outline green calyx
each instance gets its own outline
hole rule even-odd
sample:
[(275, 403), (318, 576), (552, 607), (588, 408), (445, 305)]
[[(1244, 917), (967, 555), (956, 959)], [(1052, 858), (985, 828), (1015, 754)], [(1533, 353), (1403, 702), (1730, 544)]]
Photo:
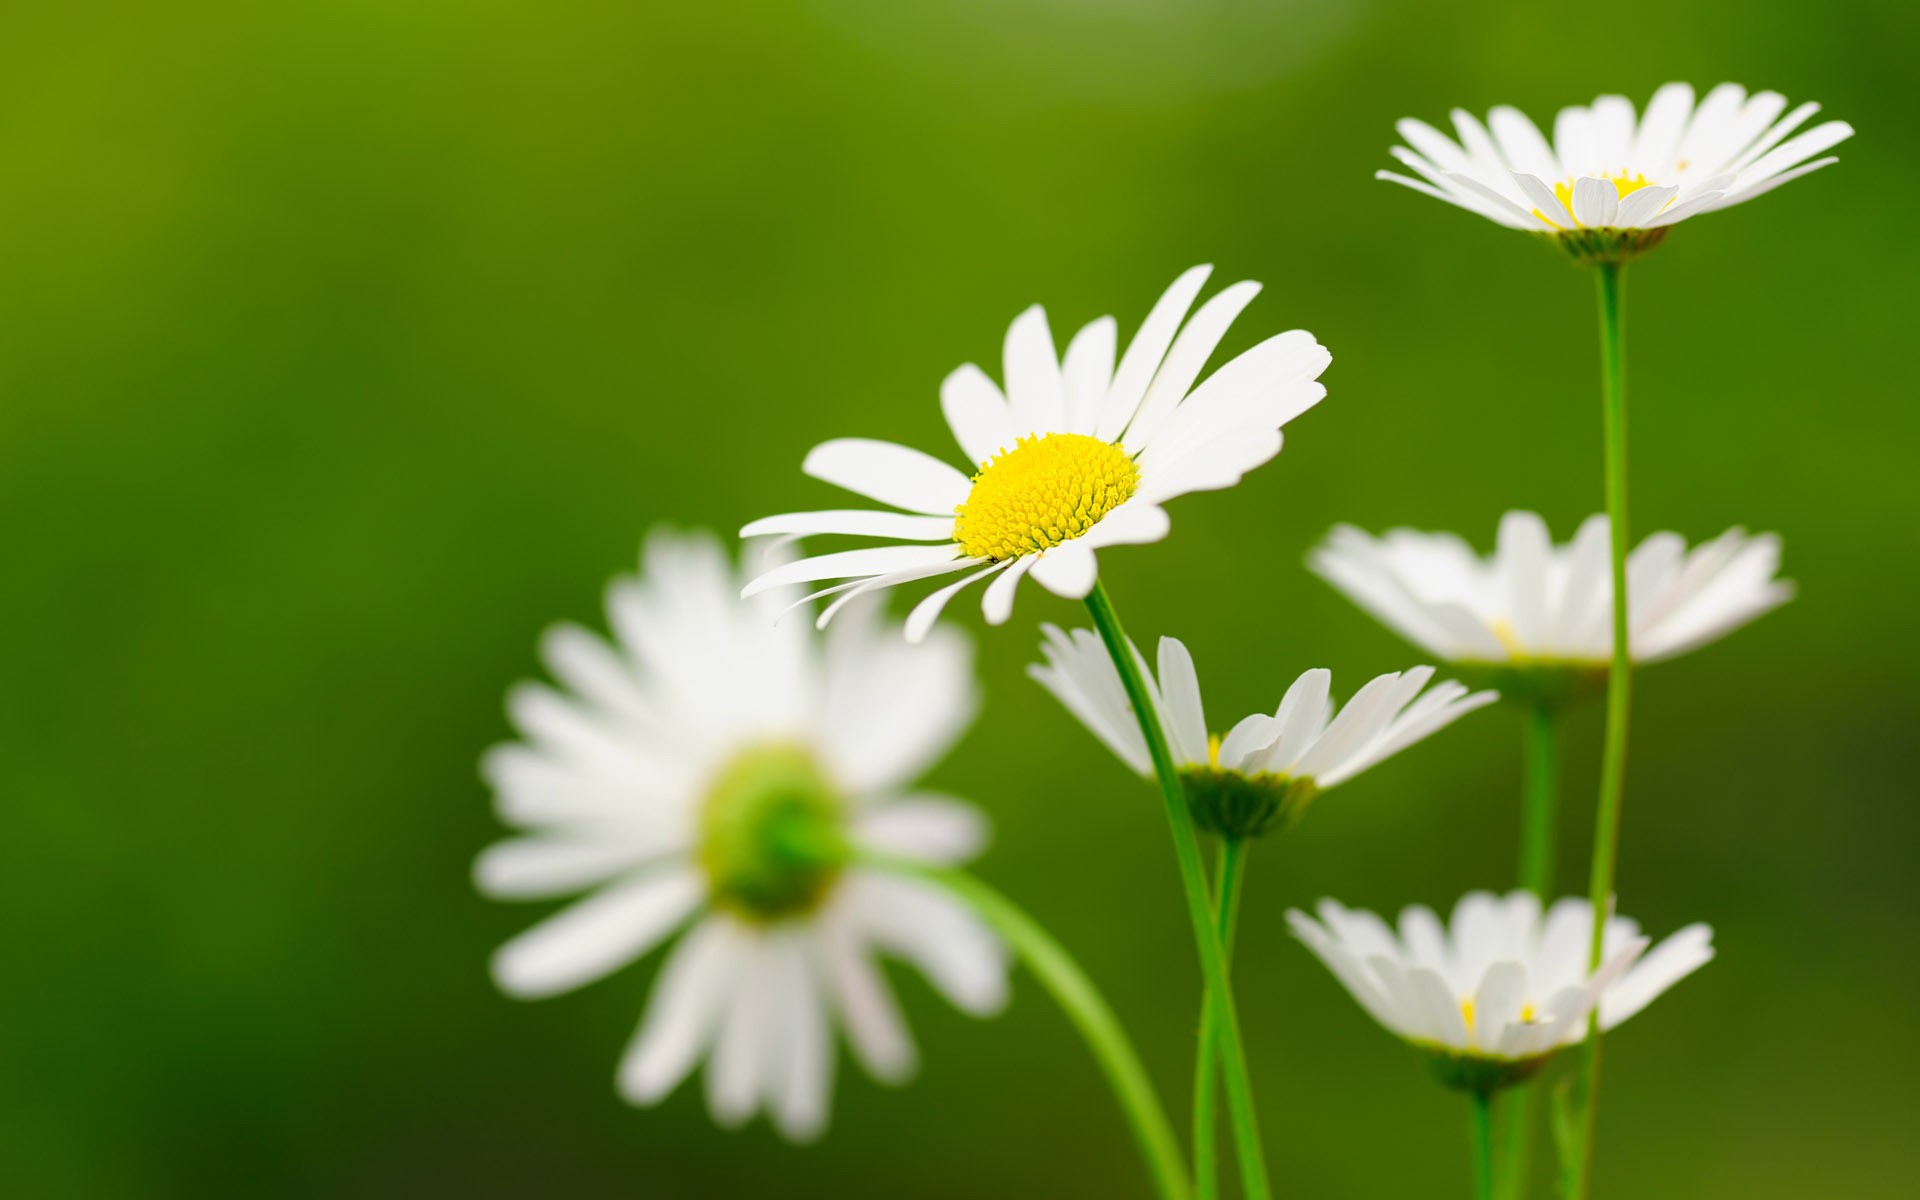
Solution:
[(1511, 662), (1456, 662), (1453, 668), (1458, 677), (1472, 688), (1497, 690), (1502, 702), (1528, 707), (1542, 707), (1558, 712), (1604, 694), (1609, 672), (1609, 664), (1557, 659), (1525, 659)]
[(715, 779), (701, 808), (699, 862), (709, 878), (712, 903), (755, 923), (768, 923), (810, 912), (827, 896), (852, 852), (844, 833), (845, 805), (811, 755), (795, 746), (772, 746), (748, 750), (735, 758)]
[(1437, 1044), (1415, 1043), (1437, 1078), (1447, 1087), (1465, 1092), (1488, 1095), (1529, 1079), (1540, 1072), (1553, 1057), (1550, 1053), (1523, 1059), (1509, 1059), (1471, 1056)]
[(1663, 241), (1670, 227), (1646, 229), (1625, 229), (1602, 227), (1547, 232), (1542, 231), (1541, 236), (1555, 243), (1577, 262), (1586, 265), (1624, 262), (1647, 252)]
[(1215, 767), (1188, 767), (1179, 773), (1195, 823), (1200, 829), (1232, 840), (1253, 837), (1293, 824), (1320, 790), (1312, 778), (1266, 773), (1248, 775)]

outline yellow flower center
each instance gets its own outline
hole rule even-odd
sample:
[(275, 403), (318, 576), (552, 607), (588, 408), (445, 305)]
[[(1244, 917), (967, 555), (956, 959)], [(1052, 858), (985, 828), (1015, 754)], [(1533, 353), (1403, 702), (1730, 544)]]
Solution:
[[(1626, 170), (1615, 173), (1602, 172), (1598, 177), (1612, 182), (1616, 189), (1618, 198), (1623, 199), (1634, 192), (1652, 184), (1643, 174), (1636, 173), (1629, 178)], [(1570, 179), (1553, 185), (1554, 194), (1569, 215), (1573, 212), (1574, 181)], [(1557, 225), (1561, 223), (1535, 209), (1532, 215)], [(1581, 227), (1576, 217), (1575, 225)]]
[(967, 556), (1000, 561), (1042, 551), (1084, 534), (1099, 520), (1134, 494), (1139, 480), (1139, 469), (1121, 446), (1081, 434), (1053, 433), (1018, 439), (1015, 448), (1001, 452), (980, 467), (966, 501), (956, 507), (953, 537)]

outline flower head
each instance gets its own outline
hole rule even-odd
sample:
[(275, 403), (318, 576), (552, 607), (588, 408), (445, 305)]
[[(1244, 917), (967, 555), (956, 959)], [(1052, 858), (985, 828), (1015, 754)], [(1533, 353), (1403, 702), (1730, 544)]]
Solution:
[(1041, 307), (1030, 307), (1014, 321), (1005, 340), (1005, 393), (976, 365), (961, 366), (941, 387), (941, 406), (968, 468), (896, 444), (853, 437), (817, 445), (802, 464), (806, 473), (891, 507), (892, 511), (842, 510), (790, 513), (752, 522), (742, 535), (849, 535), (884, 539), (887, 544), (820, 555), (780, 566), (749, 583), (746, 592), (832, 579), (846, 580), (815, 595), (841, 594), (819, 614), (823, 626), (847, 600), (881, 588), (963, 572), (962, 578), (931, 593), (911, 613), (905, 627), (910, 641), (925, 635), (947, 602), (967, 585), (992, 577), (982, 602), (989, 623), (1007, 620), (1019, 581), (1029, 573), (1051, 592), (1075, 600), (1087, 595), (1096, 580), (1095, 552), (1103, 547), (1158, 541), (1170, 528), (1163, 502), (1191, 492), (1227, 488), (1280, 451), (1282, 426), (1325, 396), (1317, 379), (1331, 358), (1309, 333), (1296, 330), (1269, 338), (1199, 381), (1203, 368), (1234, 319), (1259, 291), (1258, 283), (1239, 282), (1216, 294), (1186, 319), (1212, 268), (1201, 266), (1182, 274), (1158, 301), (1115, 366), (1116, 324), (1107, 316), (1080, 329), (1061, 358)]
[[(1466, 686), (1447, 681), (1421, 695), (1435, 670), (1425, 666), (1379, 676), (1362, 687), (1339, 713), (1330, 696), (1330, 671), (1310, 670), (1293, 682), (1273, 715), (1255, 714), (1243, 718), (1222, 738), (1209, 735), (1197, 677), (1190, 654), (1178, 639), (1162, 638), (1158, 650), (1158, 675), (1140, 663), (1198, 826), (1226, 836), (1253, 836), (1293, 822), (1317, 794), (1345, 781), (1497, 698), (1491, 691), (1468, 695)], [(1135, 772), (1150, 776), (1154, 767), (1119, 675), (1098, 636), (1085, 628), (1066, 632), (1046, 624), (1042, 652), (1046, 663), (1032, 665), (1028, 672)]]
[(1594, 911), (1584, 898), (1559, 899), (1544, 915), (1534, 894), (1519, 890), (1503, 897), (1477, 891), (1459, 900), (1447, 927), (1425, 906), (1408, 907), (1401, 914), (1397, 933), (1375, 914), (1324, 900), (1317, 906), (1318, 920), (1294, 909), (1286, 915), (1294, 931), (1371, 1016), (1390, 1031), (1430, 1054), (1444, 1081), (1473, 1090), (1486, 1090), (1514, 1082), (1538, 1070), (1561, 1047), (1583, 1041), (1596, 1004), (1602, 1030), (1611, 1030), (1713, 957), (1712, 930), (1704, 924), (1687, 925), (1651, 951), (1636, 922), (1613, 915), (1606, 920), (1601, 967), (1587, 971)]
[(1749, 95), (1738, 84), (1722, 83), (1697, 103), (1691, 86), (1672, 82), (1657, 91), (1637, 121), (1632, 103), (1621, 96), (1601, 96), (1591, 106), (1563, 108), (1555, 119), (1551, 144), (1525, 114), (1505, 105), (1491, 110), (1485, 124), (1458, 108), (1451, 115), (1459, 142), (1418, 120), (1404, 119), (1396, 127), (1408, 145), (1390, 151), (1420, 179), (1380, 170), (1375, 177), (1399, 183), (1515, 229), (1552, 235), (1581, 259), (1620, 259), (1650, 248), (1678, 221), (1748, 200), (1837, 160), (1834, 156), (1811, 160), (1854, 132), (1844, 121), (1827, 121), (1789, 138), (1820, 109), (1810, 102), (1787, 112), (1787, 100), (1773, 91)]
[(862, 866), (858, 849), (946, 864), (970, 858), (985, 842), (983, 819), (960, 801), (912, 791), (916, 775), (947, 751), (972, 720), (977, 704), (968, 643), (951, 629), (912, 647), (865, 609), (821, 640), (804, 624), (775, 625), (785, 597), (738, 598), (740, 579), (711, 537), (656, 534), (646, 544), (643, 578), (618, 578), (607, 595), (614, 645), (572, 625), (548, 632), (542, 654), (565, 691), (528, 683), (510, 693), (509, 712), (524, 739), (494, 748), (483, 762), (503, 820), (524, 832), (483, 852), (474, 868), (479, 889), (499, 899), (544, 899), (592, 889), (594, 893), (504, 945), (492, 961), (498, 985), (518, 997), (551, 996), (601, 978), (681, 933), (659, 973), (645, 1018), (619, 1066), (618, 1087), (635, 1104), (661, 1100), (706, 1056), (708, 1105), (718, 1123), (738, 1125), (763, 1106), (786, 1136), (805, 1141), (825, 1128), (838, 1027), (872, 1075), (893, 1082), (912, 1072), (915, 1051), (873, 958), (881, 951), (912, 961), (957, 1007), (980, 1016), (996, 1011), (1006, 999), (1006, 952), (971, 911), (932, 885)]
[[(1456, 665), (1487, 670), (1515, 698), (1547, 689), (1578, 692), (1604, 680), (1613, 651), (1609, 522), (1605, 515), (1589, 517), (1569, 544), (1556, 546), (1542, 517), (1518, 510), (1502, 516), (1494, 554), (1483, 558), (1454, 534), (1395, 529), (1377, 537), (1350, 526), (1339, 526), (1309, 555), (1311, 568), (1384, 624), (1422, 649)], [(1654, 533), (1633, 550), (1627, 563), (1632, 657), (1641, 664), (1671, 658), (1718, 638), (1791, 599), (1795, 588), (1777, 577), (1781, 547), (1775, 534), (1750, 536), (1738, 527), (1690, 550), (1676, 533)]]

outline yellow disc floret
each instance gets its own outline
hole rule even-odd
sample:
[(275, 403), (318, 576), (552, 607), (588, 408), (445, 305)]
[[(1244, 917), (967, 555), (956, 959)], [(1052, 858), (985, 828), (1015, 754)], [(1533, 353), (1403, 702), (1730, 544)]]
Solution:
[(1000, 561), (1042, 551), (1084, 534), (1099, 520), (1134, 494), (1139, 482), (1139, 469), (1121, 446), (1081, 434), (1053, 433), (1018, 439), (1014, 449), (1002, 451), (982, 466), (964, 503), (956, 507), (953, 537), (968, 557)]

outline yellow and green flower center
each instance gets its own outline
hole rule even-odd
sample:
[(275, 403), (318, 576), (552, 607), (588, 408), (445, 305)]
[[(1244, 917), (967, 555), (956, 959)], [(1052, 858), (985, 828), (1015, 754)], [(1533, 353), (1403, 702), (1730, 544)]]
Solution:
[(701, 808), (699, 862), (708, 878), (712, 904), (758, 924), (811, 913), (829, 893), (848, 860), (850, 848), (845, 835), (845, 804), (811, 755), (794, 745), (773, 745), (750, 749), (738, 755), (722, 770), (710, 788)]
[(1013, 449), (1002, 451), (983, 464), (964, 503), (956, 507), (953, 538), (967, 556), (996, 562), (1036, 553), (1078, 537), (1135, 493), (1140, 470), (1121, 446), (1081, 434), (1053, 433), (1018, 439)]

